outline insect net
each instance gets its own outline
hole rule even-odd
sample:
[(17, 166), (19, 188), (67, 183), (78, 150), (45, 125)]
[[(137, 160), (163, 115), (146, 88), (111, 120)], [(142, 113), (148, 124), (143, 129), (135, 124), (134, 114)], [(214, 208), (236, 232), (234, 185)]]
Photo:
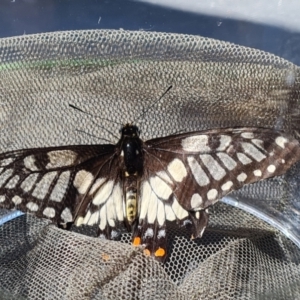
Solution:
[[(16, 149), (64, 145), (106, 143), (102, 138), (117, 142), (120, 123), (133, 122), (139, 126), (143, 140), (176, 133), (222, 127), (255, 126), (279, 129), (299, 138), (299, 68), (287, 61), (268, 53), (203, 37), (161, 33), (99, 30), (60, 32), (0, 39), (0, 146), (1, 152)], [(95, 238), (96, 229), (92, 227), (81, 227), (66, 231), (58, 228), (48, 221), (25, 215), (14, 218), (18, 213), (0, 209), (0, 299), (248, 299), (300, 299), (299, 202), (300, 188), (298, 184), (300, 177), (299, 162), (282, 176), (266, 180), (247, 186), (225, 198), (211, 208), (209, 226), (201, 239), (191, 240), (188, 231), (168, 223), (168, 258), (163, 265), (143, 255), (142, 249), (132, 247), (130, 234), (124, 233), (120, 242), (108, 241)], [(85, 114), (70, 108), (70, 103), (90, 113)], [(160, 100), (156, 100), (172, 85), (171, 90)]]

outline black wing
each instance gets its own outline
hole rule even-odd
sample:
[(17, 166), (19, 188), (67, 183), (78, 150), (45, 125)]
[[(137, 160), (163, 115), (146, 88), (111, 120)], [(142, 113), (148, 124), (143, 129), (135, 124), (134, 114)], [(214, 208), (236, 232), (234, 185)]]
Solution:
[(59, 224), (63, 224), (74, 221), (79, 225), (83, 223), (91, 225), (98, 223), (105, 233), (109, 236), (112, 229), (116, 227), (118, 221), (123, 222), (123, 213), (121, 184), (119, 180), (117, 152), (115, 145), (91, 145), (87, 146), (70, 146), (21, 150), (0, 154), (0, 208), (13, 208), (32, 213), (37, 216), (47, 218)]
[(270, 129), (250, 128), (239, 128), (237, 129), (220, 129), (182, 134), (150, 140), (144, 143), (144, 164), (145, 168), (140, 190), (140, 210), (139, 225), (134, 234), (146, 248), (148, 254), (164, 258), (166, 251), (166, 241), (165, 220), (176, 220), (181, 224), (190, 224), (192, 228), (192, 237), (198, 237), (202, 235), (208, 220), (206, 209), (227, 194), (243, 186), (266, 178), (283, 174), (296, 162), (300, 160), (300, 150), (298, 141), (282, 133)]

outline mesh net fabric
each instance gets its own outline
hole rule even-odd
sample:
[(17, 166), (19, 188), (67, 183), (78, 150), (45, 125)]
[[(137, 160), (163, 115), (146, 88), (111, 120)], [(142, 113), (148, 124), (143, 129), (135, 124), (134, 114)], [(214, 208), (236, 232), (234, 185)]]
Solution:
[(31, 216), (24, 216), (5, 224), (0, 233), (0, 240), (2, 249), (0, 275), (1, 289), (33, 299), (233, 299), (297, 299), (300, 295), (299, 284), (299, 251), (292, 242), (258, 219), (244, 212), (221, 203), (216, 205), (211, 218), (210, 226), (201, 240), (190, 241), (188, 233), (183, 230), (179, 231), (175, 226), (170, 225), (169, 246), (170, 255), (164, 267), (143, 255), (141, 251), (130, 246), (130, 234), (124, 234), (121, 240), (125, 243), (105, 241), (61, 230), (44, 220), (39, 220)]
[[(178, 132), (222, 127), (245, 126), (272, 127), (299, 136), (300, 121), (299, 98), (299, 70), (297, 66), (268, 53), (202, 37), (147, 32), (103, 31), (62, 32), (10, 38), (0, 40), (0, 104), (1, 152), (15, 149), (73, 144), (103, 143), (100, 137), (116, 141), (103, 127), (118, 135), (119, 125), (69, 109), (70, 103), (96, 115), (123, 123), (134, 121), (141, 129), (143, 140)], [(296, 245), (299, 240), (299, 194), (300, 165), (296, 164), (286, 175), (247, 186), (227, 198), (233, 203), (249, 211), (259, 213), (287, 234), (294, 243), (278, 230), (243, 210), (220, 203), (210, 208), (210, 224), (202, 239), (190, 240), (188, 232), (169, 223), (169, 258), (163, 266), (143, 255), (141, 249), (130, 247), (130, 234), (124, 234), (121, 242), (105, 241), (93, 238), (95, 229), (87, 227), (73, 228), (73, 232), (61, 230), (46, 221), (26, 215), (0, 225), (0, 298), (11, 299), (133, 299), (295, 299), (300, 298), (300, 252)], [(172, 88), (161, 101), (155, 102), (171, 84)], [(0, 219), (7, 215), (7, 211), (1, 210)], [(83, 129), (87, 134), (76, 132)]]

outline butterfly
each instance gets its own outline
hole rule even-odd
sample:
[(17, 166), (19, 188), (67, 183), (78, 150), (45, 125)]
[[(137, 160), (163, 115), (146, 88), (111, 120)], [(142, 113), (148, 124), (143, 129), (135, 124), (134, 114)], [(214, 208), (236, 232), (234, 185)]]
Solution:
[(267, 178), (283, 174), (295, 163), (300, 160), (300, 151), (299, 142), (286, 134), (270, 129), (248, 127), (206, 130), (177, 134), (145, 141), (141, 140), (139, 128), (132, 124), (125, 124), (120, 131), (121, 136), (117, 144), (80, 145), (18, 150), (0, 154), (0, 208), (15, 209), (31, 213), (38, 217), (47, 218), (60, 225), (72, 223), (76, 225), (97, 225), (99, 237), (114, 240), (118, 240), (123, 227), (132, 232), (132, 242), (134, 246), (143, 245), (145, 254), (151, 256), (163, 262), (167, 254), (167, 234), (166, 221), (176, 221), (179, 226), (185, 226), (190, 229), (192, 238), (201, 237), (208, 223), (208, 208), (230, 192), (239, 189), (243, 186)]

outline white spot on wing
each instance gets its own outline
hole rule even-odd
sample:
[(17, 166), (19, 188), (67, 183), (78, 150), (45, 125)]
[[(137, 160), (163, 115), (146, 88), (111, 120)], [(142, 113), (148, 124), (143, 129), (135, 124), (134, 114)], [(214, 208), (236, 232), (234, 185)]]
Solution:
[(264, 150), (264, 142), (262, 140), (258, 139), (252, 139), (251, 141), (254, 145), (263, 150)]
[(289, 142), (288, 141), (287, 139), (281, 136), (280, 136), (276, 138), (275, 141), (277, 145), (284, 149), (285, 147), (285, 143)]
[(92, 214), (91, 215), (87, 223), (87, 225), (90, 225), (91, 226), (98, 223), (99, 219), (99, 215), (100, 213), (101, 212), (97, 211)]
[(39, 170), (37, 166), (35, 164), (36, 160), (34, 156), (35, 155), (32, 155), (25, 157), (23, 161), (24, 162), (24, 166), (28, 169), (32, 171), (37, 171)]
[(171, 184), (172, 184), (172, 182), (170, 178), (166, 173), (165, 171), (159, 171), (156, 175), (165, 181)]
[(122, 191), (121, 187), (119, 183), (118, 183), (116, 184), (115, 184), (113, 192), (113, 203), (115, 211), (116, 217), (119, 221), (123, 221), (124, 220), (123, 205)]
[(90, 196), (91, 195), (105, 182), (105, 178), (98, 178), (94, 183), (89, 192)]
[(0, 165), (1, 167), (6, 166), (13, 162), (15, 160), (12, 158), (8, 158), (0, 160)]
[(228, 181), (222, 185), (221, 188), (223, 191), (227, 191), (231, 189), (230, 188), (233, 186), (233, 182), (232, 181)]
[(226, 174), (225, 170), (219, 165), (219, 164), (211, 155), (207, 154), (201, 154), (200, 157), (203, 163), (207, 168), (211, 175), (215, 180), (219, 180), (223, 178)]
[(61, 215), (61, 219), (66, 223), (71, 222), (73, 221), (73, 217), (71, 212), (69, 208), (66, 207), (62, 212)]
[(276, 169), (275, 165), (272, 164), (268, 166), (267, 171), (270, 173), (274, 173)]
[(184, 227), (185, 226), (189, 224), (192, 224), (192, 221), (188, 219), (185, 219), (183, 222)]
[(39, 199), (44, 199), (48, 192), (51, 184), (55, 177), (57, 173), (55, 170), (54, 172), (50, 172), (45, 174), (37, 184), (34, 190), (33, 191), (32, 196), (33, 196)]
[(43, 212), (43, 216), (44, 215), (49, 218), (51, 218), (55, 217), (55, 212), (54, 208), (48, 207), (46, 207)]
[(247, 175), (243, 172), (241, 173), (237, 176), (237, 180), (241, 182), (243, 182), (247, 179)]
[(220, 144), (218, 148), (215, 150), (220, 151), (224, 151), (230, 144), (232, 140), (232, 138), (230, 136), (226, 135), (221, 135), (220, 138)]
[(187, 217), (188, 217), (188, 212), (180, 205), (175, 197), (173, 199), (172, 207), (173, 211), (178, 219), (181, 220)]
[(237, 155), (238, 158), (240, 162), (244, 165), (250, 164), (252, 161), (252, 160), (242, 153), (238, 152)]
[(91, 216), (91, 211), (89, 210), (84, 217), (83, 222), (83, 224), (87, 224)]
[(208, 145), (208, 136), (206, 135), (193, 135), (195, 136), (190, 136), (182, 140), (182, 147), (184, 151), (189, 152), (198, 152), (200, 151), (207, 152), (211, 150), (209, 146)]
[(139, 219), (145, 219), (148, 209), (150, 198), (151, 194), (153, 193), (149, 183), (146, 181), (142, 184), (141, 189), (141, 202)]
[(191, 207), (192, 209), (196, 209), (203, 208), (203, 200), (201, 196), (197, 193), (194, 193), (191, 199)]
[(212, 189), (207, 192), (207, 196), (208, 200), (214, 200), (216, 199), (218, 195), (218, 191), (216, 189)]
[(168, 221), (172, 221), (176, 220), (176, 217), (174, 212), (170, 205), (165, 205), (165, 210), (166, 218)]
[(187, 158), (188, 163), (195, 180), (201, 186), (205, 186), (209, 184), (209, 182), (210, 182), (208, 177), (204, 171), (194, 157), (191, 156)]
[(185, 167), (182, 161), (177, 158), (176, 158), (168, 165), (167, 169), (171, 175), (174, 179), (175, 181), (180, 182), (187, 176), (187, 172)]
[(49, 161), (49, 162), (46, 166), (47, 169), (62, 167), (70, 166), (71, 165), (75, 162), (77, 155), (74, 151), (70, 150), (58, 150), (54, 151), (51, 151), (47, 153)]
[(111, 195), (114, 184), (114, 181), (112, 180), (110, 180), (106, 183), (105, 183), (100, 187), (92, 201), (93, 204), (96, 205), (100, 205), (106, 201), (107, 201), (107, 198)]
[(115, 239), (120, 236), (119, 232), (115, 230), (112, 230), (111, 233), (111, 239)]
[(12, 203), (13, 201), (15, 205), (17, 205), (21, 204), (23, 199), (22, 198), (18, 196), (14, 196), (12, 199)]
[(151, 192), (149, 202), (151, 205), (148, 206), (147, 217), (148, 222), (152, 224), (153, 224), (157, 216), (158, 210), (158, 200), (156, 195), (154, 194), (156, 193)]
[(26, 205), (26, 206), (29, 210), (34, 212), (38, 210), (38, 205), (36, 203), (32, 202), (28, 202)]
[(220, 152), (221, 153), (216, 153), (216, 154), (228, 170), (233, 170), (237, 165), (237, 164), (228, 154)]
[(13, 175), (13, 171), (12, 169), (8, 169), (0, 175), (0, 187), (6, 182), (9, 177), (11, 177), (12, 173)]
[[(115, 200), (119, 202), (121, 204), (118, 206), (122, 206), (122, 202), (119, 193), (119, 189), (114, 186), (114, 188), (112, 192), (105, 205), (104, 205), (106, 208), (106, 216), (109, 226), (114, 227), (115, 225), (115, 221), (117, 218), (117, 213), (115, 207)], [(123, 216), (122, 217), (123, 219)]]
[(159, 230), (157, 235), (158, 239), (163, 238), (166, 236), (166, 230), (164, 229), (160, 229), (162, 230)]
[(147, 228), (147, 229), (144, 234), (144, 238), (152, 238), (154, 235), (153, 229), (151, 228)]
[(254, 170), (253, 172), (256, 177), (258, 177), (262, 176), (262, 174), (261, 170), (257, 169), (258, 170)]
[(4, 202), (6, 199), (4, 195), (0, 195), (0, 203)]
[(160, 202), (158, 199), (157, 217), (158, 224), (161, 226), (165, 223), (165, 212), (164, 205), (161, 200)]
[(109, 218), (108, 221), (109, 226), (114, 227), (115, 227), (115, 222), (113, 218)]
[(100, 222), (99, 226), (100, 230), (104, 230), (104, 229), (106, 226), (107, 221), (106, 216), (107, 216), (106, 213), (106, 208), (107, 207), (103, 206), (100, 211)]
[(81, 226), (83, 223), (84, 218), (81, 216), (77, 217), (77, 218), (75, 222), (75, 226)]
[(249, 155), (258, 162), (262, 161), (266, 156), (254, 146), (250, 143), (241, 143), (243, 150), (244, 148), (245, 153)]
[(20, 177), (17, 175), (14, 176), (14, 177), (10, 179), (8, 183), (7, 183), (5, 187), (9, 189), (11, 189), (15, 188), (15, 187), (19, 181)]
[(33, 187), (38, 177), (38, 174), (36, 173), (32, 174), (29, 174), (24, 180), (21, 184), (20, 186), (25, 192), (29, 192)]
[(170, 186), (160, 178), (156, 176), (150, 178), (150, 183), (151, 187), (157, 196), (162, 199), (167, 200), (170, 196), (172, 192), (172, 190)]
[(94, 177), (91, 173), (84, 170), (79, 170), (81, 171), (78, 171), (74, 179), (73, 184), (77, 189), (80, 194), (85, 194), (92, 183), (94, 178)]
[[(61, 202), (63, 199), (66, 192), (67, 188), (69, 184), (70, 175), (70, 171), (66, 171), (62, 173), (61, 173), (54, 187), (50, 196), (50, 200), (58, 202)], [(72, 221), (67, 221), (70, 222)]]
[(253, 132), (244, 132), (240, 135), (244, 138), (247, 139), (253, 139), (254, 137), (254, 136)]

